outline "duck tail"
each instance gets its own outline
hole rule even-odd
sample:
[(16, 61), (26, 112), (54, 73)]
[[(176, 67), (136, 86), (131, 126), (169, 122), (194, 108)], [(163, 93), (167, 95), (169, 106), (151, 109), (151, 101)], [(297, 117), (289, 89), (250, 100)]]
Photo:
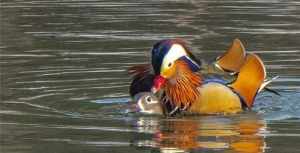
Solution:
[(276, 76), (270, 79), (266, 79), (262, 85), (261, 86), (259, 90), (257, 91), (260, 92), (267, 88), (266, 86), (268, 85), (278, 78), (280, 77), (278, 76)]
[(268, 88), (267, 86), (273, 82), (275, 80), (279, 78), (279, 76), (276, 76), (270, 79), (266, 79), (262, 85), (261, 84), (259, 91), (258, 89), (258, 93), (263, 92), (261, 91), (266, 91), (270, 92), (279, 96), (281, 96), (280, 93), (273, 89)]
[(257, 93), (259, 92), (263, 84), (266, 77), (266, 72), (265, 67), (262, 61), (256, 54), (250, 53), (248, 54), (247, 54), (245, 62), (241, 68), (236, 80), (231, 84), (230, 85), (242, 98), (246, 104), (249, 109), (253, 106), (253, 103)]
[(244, 47), (244, 46), (240, 40), (236, 38), (232, 43), (228, 50), (221, 56), (220, 56), (216, 59), (215, 66), (224, 71), (229, 72), (233, 72), (235, 73), (240, 71), (240, 69), (244, 63), (245, 61), (246, 55), (246, 51)]

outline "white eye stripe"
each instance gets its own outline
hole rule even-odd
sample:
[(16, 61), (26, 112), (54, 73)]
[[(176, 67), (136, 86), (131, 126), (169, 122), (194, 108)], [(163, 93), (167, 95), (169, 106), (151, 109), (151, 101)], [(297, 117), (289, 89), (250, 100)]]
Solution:
[(141, 111), (144, 111), (145, 109), (143, 105), (142, 106), (141, 101), (138, 101), (137, 105), (138, 105)]
[(162, 63), (162, 67), (163, 69), (168, 67), (169, 63), (172, 63), (178, 59), (183, 56), (187, 56), (187, 54), (185, 50), (182, 46), (178, 44), (174, 44), (174, 46), (173, 44), (169, 51), (165, 56)]

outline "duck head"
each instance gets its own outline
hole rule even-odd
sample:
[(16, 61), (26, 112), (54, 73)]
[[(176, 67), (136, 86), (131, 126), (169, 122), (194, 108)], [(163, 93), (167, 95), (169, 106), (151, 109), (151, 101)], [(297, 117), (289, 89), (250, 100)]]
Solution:
[(154, 69), (155, 74), (157, 75), (164, 69), (171, 66), (177, 59), (182, 59), (186, 61), (189, 65), (189, 66), (193, 71), (197, 71), (200, 70), (201, 63), (189, 50), (186, 43), (183, 40), (179, 39), (168, 39), (157, 42), (153, 47), (152, 50), (152, 65)]
[(143, 92), (136, 94), (134, 97), (134, 101), (138, 102), (137, 103), (136, 108), (137, 106), (137, 111), (146, 114), (150, 114), (163, 115), (163, 109), (162, 105), (157, 97), (150, 92)]
[(153, 86), (152, 90), (154, 93), (160, 89), (165, 83), (166, 79), (170, 78), (175, 74), (176, 70), (175, 62), (179, 60), (184, 61), (187, 65), (188, 69), (189, 69), (194, 72), (199, 71), (201, 68), (201, 62), (191, 53), (186, 44), (183, 40), (179, 39), (167, 39), (158, 42), (153, 46), (152, 53), (152, 65), (156, 76), (154, 80), (154, 88)]

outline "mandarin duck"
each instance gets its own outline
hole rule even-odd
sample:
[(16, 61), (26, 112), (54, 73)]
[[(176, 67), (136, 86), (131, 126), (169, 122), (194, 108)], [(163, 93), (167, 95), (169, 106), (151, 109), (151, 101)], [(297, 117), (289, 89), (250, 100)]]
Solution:
[(128, 69), (129, 74), (134, 77), (131, 83), (129, 91), (131, 97), (140, 92), (147, 92), (151, 90), (152, 85), (155, 74), (159, 74), (159, 70), (161, 65), (164, 58), (175, 55), (186, 61), (191, 69), (195, 72), (200, 71), (204, 74), (220, 74), (226, 76), (234, 74), (238, 72), (245, 59), (246, 53), (245, 49), (244, 49), (243, 45), (239, 39), (235, 39), (227, 51), (221, 56), (217, 57), (216, 61), (211, 62), (207, 63), (196, 58), (189, 50), (190, 50), (187, 45), (183, 40), (179, 39), (168, 39), (157, 42), (153, 47), (152, 52), (152, 64), (144, 64), (133, 66)]
[(149, 92), (141, 92), (137, 94), (133, 97), (133, 101), (137, 104), (136, 105), (137, 110), (136, 111), (141, 113), (148, 114), (152, 114), (163, 115), (164, 113), (163, 107), (162, 104), (158, 98), (153, 93)]
[[(159, 89), (164, 89), (163, 100), (168, 102), (163, 105), (166, 109), (175, 108), (172, 112), (179, 108), (185, 109), (193, 113), (209, 114), (216, 113), (234, 113), (239, 112), (244, 108), (251, 108), (255, 95), (260, 89), (264, 81), (266, 75), (264, 65), (258, 56), (254, 54), (250, 54), (246, 55), (245, 50), (242, 44), (238, 39), (234, 40), (231, 46), (226, 53), (217, 59), (214, 63), (207, 66), (206, 70), (215, 69), (216, 68), (225, 72), (232, 72), (232, 74), (238, 74), (235, 81), (228, 85), (224, 80), (218, 79), (204, 78), (200, 67), (201, 63), (188, 49), (183, 41), (176, 39), (173, 40), (164, 40), (155, 44), (152, 50), (152, 65), (154, 73), (151, 73), (151, 65), (148, 64), (136, 66), (130, 69), (129, 73), (133, 74), (134, 78), (130, 87), (131, 97), (140, 92), (149, 92), (152, 88), (152, 92), (156, 93)], [(251, 75), (254, 77), (248, 78), (246, 77)]]
[[(200, 74), (195, 74), (187, 69), (187, 65), (180, 60), (175, 62), (178, 69), (175, 78), (170, 78), (176, 83), (174, 84), (168, 80), (163, 79), (163, 83), (162, 86), (165, 86), (166, 96), (170, 96), (170, 102), (178, 108), (182, 107), (186, 107), (186, 112), (190, 113), (205, 114), (213, 114), (224, 113), (224, 114), (241, 112), (244, 109), (252, 107), (256, 93), (259, 92), (260, 86), (264, 79), (258, 79), (264, 77), (264, 68), (257, 55), (252, 54), (248, 54), (246, 64), (242, 68), (237, 79), (234, 83), (227, 85), (214, 80), (210, 80), (202, 81)], [(159, 100), (160, 99), (150, 92), (142, 92), (133, 97), (137, 103), (138, 111), (147, 114), (160, 114), (158, 115), (166, 114), (164, 103)], [(154, 88), (157, 81), (162, 81), (160, 76), (159, 79), (154, 81)], [(243, 80), (251, 74), (252, 79)], [(255, 74), (252, 73), (256, 71), (260, 72)], [(184, 91), (180, 92), (180, 91), (182, 87)], [(186, 101), (191, 103), (182, 103)], [(192, 99), (194, 95), (195, 99)], [(262, 69), (257, 69), (259, 67)], [(169, 77), (163, 75), (167, 78)]]

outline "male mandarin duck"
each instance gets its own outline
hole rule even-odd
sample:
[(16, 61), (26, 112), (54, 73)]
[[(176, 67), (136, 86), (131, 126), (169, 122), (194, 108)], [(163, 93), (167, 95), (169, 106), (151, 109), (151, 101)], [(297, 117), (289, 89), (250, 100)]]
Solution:
[(251, 108), (256, 95), (264, 81), (266, 74), (264, 66), (260, 58), (254, 54), (250, 54), (246, 55), (244, 48), (238, 39), (236, 39), (229, 50), (214, 63), (215, 66), (225, 71), (238, 73), (236, 80), (230, 84), (226, 84), (224, 80), (216, 79), (205, 79), (199, 71), (201, 63), (191, 53), (183, 42), (176, 39), (174, 40), (164, 40), (155, 44), (152, 50), (152, 64), (154, 71), (154, 75), (151, 71), (151, 66), (147, 65), (137, 66), (131, 69), (130, 73), (134, 75), (134, 79), (131, 85), (130, 93), (133, 95), (140, 92), (153, 90), (151, 91), (155, 93), (163, 88), (164, 94), (164, 98), (171, 104), (171, 108), (182, 109), (192, 113), (203, 114), (230, 113), (236, 113), (241, 111), (245, 108)]
[[(163, 58), (166, 57), (175, 55), (179, 56), (188, 63), (190, 68), (195, 72), (200, 71), (203, 73), (210, 73), (208, 74), (217, 73), (224, 72), (235, 73), (239, 71), (240, 66), (243, 62), (245, 58), (246, 53), (242, 44), (238, 39), (235, 39), (230, 47), (225, 54), (217, 58), (216, 62), (210, 63), (205, 65), (192, 54), (184, 41), (180, 39), (168, 39), (157, 42), (153, 47), (152, 52), (152, 64), (145, 64), (137, 65), (132, 67), (128, 69), (129, 74), (133, 76), (133, 80), (131, 83), (129, 91), (132, 98), (136, 94), (140, 92), (145, 92), (150, 91), (153, 83), (154, 76), (159, 73), (159, 71)], [(230, 59), (232, 56), (235, 60)]]

